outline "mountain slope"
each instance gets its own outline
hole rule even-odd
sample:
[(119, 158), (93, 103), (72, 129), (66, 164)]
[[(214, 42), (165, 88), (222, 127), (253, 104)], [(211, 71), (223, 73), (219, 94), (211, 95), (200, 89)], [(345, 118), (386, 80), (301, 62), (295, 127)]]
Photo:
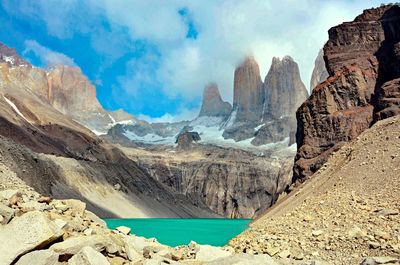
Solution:
[(389, 256), (400, 257), (400, 203), (399, 199), (400, 185), (400, 115), (379, 122), (365, 131), (354, 140), (346, 144), (329, 158), (326, 164), (309, 180), (297, 188), (285, 198), (281, 200), (264, 215), (253, 223), (250, 229), (231, 241), (231, 245), (240, 252), (246, 249), (261, 253), (281, 252), (288, 249), (291, 254), (291, 259), (298, 259), (302, 257), (306, 259), (318, 258), (334, 264), (359, 264), (364, 256)]

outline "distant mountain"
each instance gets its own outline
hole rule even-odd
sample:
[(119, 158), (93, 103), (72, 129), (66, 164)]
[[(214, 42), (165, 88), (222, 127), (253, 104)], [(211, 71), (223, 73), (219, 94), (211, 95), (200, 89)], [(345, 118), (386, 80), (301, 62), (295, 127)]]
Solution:
[(209, 83), (204, 89), (202, 103), (199, 115), (199, 117), (224, 117), (226, 118), (230, 113), (232, 108), (231, 104), (222, 100), (218, 87), (219, 86), (215, 83)]
[(321, 49), (318, 54), (317, 58), (315, 59), (315, 63), (310, 82), (310, 91), (311, 91), (318, 85), (327, 79), (329, 75), (327, 71), (325, 66), (325, 62), (323, 56), (323, 50)]

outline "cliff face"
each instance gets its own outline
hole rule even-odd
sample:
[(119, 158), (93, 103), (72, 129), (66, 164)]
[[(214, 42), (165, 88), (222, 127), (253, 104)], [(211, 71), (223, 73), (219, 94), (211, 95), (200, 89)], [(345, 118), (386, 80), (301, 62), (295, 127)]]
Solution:
[(107, 125), (112, 123), (112, 119), (100, 104), (96, 97), (96, 89), (86, 77), (82, 73), (80, 69), (76, 67), (62, 66), (55, 66), (48, 73), (48, 100), (50, 104), (61, 112), (72, 117), (88, 127), (95, 130), (104, 130), (107, 126)]
[(202, 104), (201, 109), (199, 115), (199, 117), (206, 117), (204, 116), (213, 117), (227, 117), (230, 113), (232, 108), (230, 103), (226, 102), (223, 101), (220, 95), (220, 93), (218, 87), (216, 83), (211, 83), (206, 86), (204, 90)]
[(263, 94), (262, 91), (262, 83), (260, 75), (259, 67), (257, 63), (253, 57), (247, 57), (241, 65), (236, 68), (234, 75), (234, 89), (233, 110), (236, 112), (235, 117), (237, 121), (257, 121), (261, 119), (262, 111)]
[(279, 119), (286, 116), (294, 117), (296, 110), (304, 101), (308, 96), (307, 91), (300, 77), (299, 69), (297, 64), (291, 57), (287, 56), (281, 60), (278, 58), (274, 57), (269, 71), (264, 81), (265, 101), (263, 115), (264, 120), (270, 120)]
[(310, 82), (310, 91), (311, 91), (319, 84), (326, 80), (326, 79), (329, 75), (327, 71), (325, 66), (325, 62), (323, 56), (323, 50), (321, 49), (318, 54), (317, 59), (316, 57), (315, 63)]
[(187, 196), (193, 200), (198, 201), (199, 205), (205, 204), (217, 214), (230, 218), (251, 218), (258, 215), (273, 204), (280, 193), (284, 191), (291, 181), (291, 168), (293, 164), (293, 153), (284, 155), (278, 160), (263, 156), (257, 156), (247, 151), (229, 148), (221, 148), (213, 146), (202, 146), (198, 144), (172, 155), (169, 151), (161, 148), (150, 150), (127, 148), (123, 149), (127, 156), (133, 160), (148, 174), (177, 192)]
[(282, 141), (290, 136), (290, 144), (294, 143), (294, 133), (296, 125), (295, 118), (295, 112), (298, 107), (307, 97), (308, 93), (301, 79), (297, 63), (290, 56), (285, 56), (282, 60), (278, 58), (273, 58), (270, 69), (265, 79), (264, 83), (260, 81), (258, 65), (256, 61), (251, 57), (246, 59), (244, 63), (237, 68), (235, 72), (234, 101), (234, 106), (223, 135), (226, 138), (231, 138), (237, 141), (253, 138), (251, 142), (255, 146)]
[(363, 131), (368, 128), (377, 120), (399, 114), (400, 110), (400, 88), (399, 84), (400, 70), (400, 55), (399, 51), (400, 31), (400, 7), (396, 5), (388, 5), (366, 10), (352, 22), (344, 23), (329, 30), (329, 40), (324, 47), (325, 61), (330, 77), (314, 89), (311, 96), (297, 111), (297, 139), (298, 151), (295, 159), (294, 174), (294, 180), (308, 177), (321, 167), (331, 153), (339, 148), (343, 143), (356, 137)]

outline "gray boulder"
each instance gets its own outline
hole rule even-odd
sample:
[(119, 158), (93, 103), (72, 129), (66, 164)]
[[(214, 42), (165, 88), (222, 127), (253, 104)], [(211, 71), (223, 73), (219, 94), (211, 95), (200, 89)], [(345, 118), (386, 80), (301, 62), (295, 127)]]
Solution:
[(72, 257), (68, 262), (69, 265), (110, 265), (110, 264), (106, 258), (102, 254), (95, 250), (91, 247), (83, 247), (81, 251)]
[(16, 264), (17, 265), (33, 265), (31, 264), (40, 265), (54, 265), (58, 264), (58, 261), (59, 255), (53, 251), (48, 249), (46, 250), (41, 250), (28, 253), (21, 257)]
[(44, 213), (36, 211), (32, 211), (12, 220), (10, 223), (4, 226), (0, 226), (0, 242), (8, 242), (5, 244), (0, 244), (0, 264), (10, 264), (16, 260), (19, 256), (35, 249), (40, 249), (61, 237), (63, 233)]

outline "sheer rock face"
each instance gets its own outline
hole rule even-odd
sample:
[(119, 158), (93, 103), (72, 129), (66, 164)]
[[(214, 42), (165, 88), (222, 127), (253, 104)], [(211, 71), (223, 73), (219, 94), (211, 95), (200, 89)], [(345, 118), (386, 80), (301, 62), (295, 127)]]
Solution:
[(327, 71), (325, 66), (325, 62), (323, 56), (323, 51), (322, 48), (319, 52), (317, 57), (315, 61), (315, 65), (312, 74), (310, 84), (310, 91), (311, 91), (319, 84), (326, 80), (329, 75)]
[(223, 101), (220, 95), (220, 93), (218, 87), (216, 83), (210, 83), (205, 87), (203, 95), (203, 99), (199, 117), (205, 116), (218, 117), (227, 117), (230, 113), (232, 108), (230, 104), (231, 103), (225, 102)]
[(92, 129), (98, 129), (105, 128), (108, 124), (112, 123), (112, 119), (102, 107), (96, 97), (96, 89), (86, 77), (82, 73), (80, 69), (76, 67), (62, 66), (57, 66), (48, 71), (48, 99), (51, 105), (61, 112), (70, 116)]
[(233, 108), (236, 113), (236, 121), (257, 121), (261, 119), (263, 102), (262, 83), (260, 75), (259, 67), (257, 63), (253, 57), (247, 57), (243, 63), (238, 67), (236, 69), (234, 75), (234, 91)]
[(297, 109), (307, 98), (308, 96), (307, 90), (302, 81), (297, 63), (289, 56), (285, 56), (281, 61), (279, 58), (274, 57), (269, 71), (264, 81), (265, 101), (263, 115), (264, 120), (279, 119), (285, 116), (290, 116), (294, 117)]
[(344, 23), (329, 30), (329, 40), (324, 48), (325, 60), (330, 77), (314, 89), (311, 96), (297, 111), (297, 139), (298, 151), (295, 159), (294, 174), (294, 180), (308, 177), (318, 170), (327, 159), (330, 153), (338, 149), (341, 144), (354, 138), (378, 120), (399, 114), (400, 100), (400, 86), (399, 82), (400, 72), (400, 54), (399, 50), (400, 32), (400, 7), (396, 5), (387, 5), (377, 8), (366, 10), (352, 22)]

